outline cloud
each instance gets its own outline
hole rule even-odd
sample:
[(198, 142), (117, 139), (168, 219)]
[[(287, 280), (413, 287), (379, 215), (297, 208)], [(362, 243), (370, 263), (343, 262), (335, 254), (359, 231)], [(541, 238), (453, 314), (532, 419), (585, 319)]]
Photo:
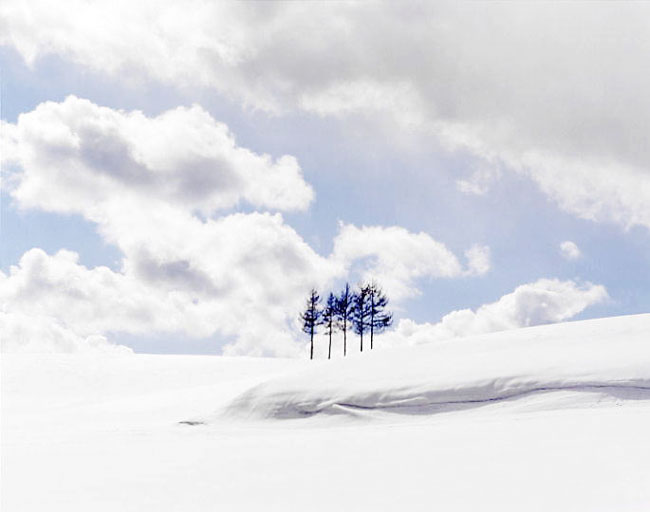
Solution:
[(390, 112), (394, 119), (401, 128), (417, 128), (426, 123), (426, 117), (422, 114), (427, 111), (416, 88), (407, 80), (392, 82), (383, 82), (365, 78), (348, 81), (335, 82), (329, 87), (322, 90), (313, 90), (300, 94), (298, 101), (299, 107), (304, 110), (324, 117), (328, 116), (343, 117), (355, 114), (371, 114), (379, 111)]
[(501, 175), (500, 169), (497, 167), (492, 167), (485, 165), (475, 170), (467, 179), (460, 179), (456, 181), (457, 189), (463, 193), (470, 195), (482, 196), (487, 194), (492, 183), (498, 179)]
[(602, 161), (585, 155), (565, 157), (536, 151), (517, 153), (504, 150), (500, 153), (509, 168), (532, 179), (560, 208), (580, 218), (596, 222), (615, 223), (627, 229), (637, 226), (650, 227), (650, 170), (650, 159), (640, 167), (614, 160)]
[(413, 344), (481, 334), (544, 324), (560, 322), (570, 319), (588, 307), (606, 300), (608, 296), (605, 286), (588, 283), (581, 285), (571, 280), (565, 281), (554, 279), (541, 279), (535, 282), (519, 286), (511, 293), (503, 296), (498, 301), (481, 306), (475, 311), (468, 309), (454, 311), (444, 316), (441, 321), (435, 324), (426, 323), (418, 324), (410, 320), (401, 320), (392, 336), (391, 344)]
[(560, 251), (563, 257), (568, 260), (576, 260), (580, 258), (582, 254), (578, 246), (574, 242), (570, 241), (565, 241), (560, 244)]
[(15, 161), (19, 159), (18, 150), (19, 146), (17, 128), (16, 126), (3, 120), (0, 120), (0, 153), (4, 161), (9, 162)]
[(465, 274), (472, 276), (478, 276), (486, 274), (491, 269), (490, 255), (490, 251), (489, 247), (485, 246), (474, 245), (469, 250), (465, 251), (465, 255), (468, 261), (468, 268)]
[(63, 331), (72, 333), (66, 340), (99, 339), (113, 333), (176, 333), (195, 338), (218, 336), (229, 341), (224, 353), (233, 354), (294, 356), (303, 349), (296, 330), (296, 313), (302, 306), (305, 294), (313, 286), (323, 289), (354, 275), (380, 279), (396, 302), (418, 293), (418, 280), (426, 278), (454, 278), (484, 274), (489, 268), (489, 249), (476, 246), (467, 250), (466, 268), (450, 250), (426, 233), (413, 233), (399, 227), (341, 225), (329, 258), (317, 254), (278, 212), (231, 213), (227, 208), (243, 200), (259, 208), (305, 208), (311, 198), (311, 187), (303, 181), (295, 158), (260, 156), (235, 144), (233, 134), (198, 107), (178, 108), (149, 119), (139, 112), (116, 111), (71, 96), (61, 103), (47, 102), (20, 116), (16, 124), (3, 124), (10, 151), (5, 155), (13, 163), (8, 190), (19, 207), (78, 214), (94, 223), (103, 240), (119, 248), (123, 256), (119, 269), (84, 267), (75, 252), (63, 250), (51, 255), (39, 249), (28, 250), (6, 276), (0, 273), (0, 310), (19, 319), (56, 318), (56, 323), (42, 321), (42, 329), (51, 328), (56, 339), (64, 339)]
[(3, 334), (0, 344), (0, 352), (43, 353), (90, 353), (113, 354), (129, 354), (133, 351), (127, 347), (109, 343), (105, 337), (100, 335), (81, 336), (51, 317), (16, 313), (8, 313), (0, 311), (0, 329)]
[(60, 103), (47, 102), (20, 116), (15, 126), (5, 122), (6, 144), (11, 150), (5, 159), (23, 168), (13, 195), (24, 207), (37, 207), (51, 211), (81, 213), (94, 219), (99, 204), (110, 202), (114, 197), (154, 199), (182, 207), (200, 210), (206, 213), (234, 206), (243, 201), (257, 207), (285, 210), (305, 210), (313, 198), (313, 190), (303, 179), (301, 170), (295, 158), (287, 155), (274, 160), (268, 155), (259, 155), (237, 145), (227, 126), (215, 120), (199, 106), (179, 107), (149, 119), (138, 111), (126, 112), (98, 106), (87, 100), (70, 96)]
[[(485, 271), (487, 248), (472, 247), (468, 252), (470, 262), (466, 270), (445, 246), (424, 233), (414, 234), (402, 228), (362, 227), (343, 225), (330, 258), (319, 257), (283, 220), (279, 214), (236, 214), (205, 221), (171, 208), (166, 212), (162, 204), (154, 216), (137, 215), (127, 206), (121, 215), (107, 215), (109, 221), (100, 229), (124, 251), (122, 270), (114, 271), (106, 267), (85, 268), (76, 253), (64, 249), (51, 256), (37, 248), (25, 253), (17, 266), (12, 266), (8, 275), (0, 274), (0, 302), (3, 311), (29, 323), (32, 318), (56, 318), (56, 323), (42, 322), (42, 329), (52, 328), (53, 332), (48, 338), (59, 338), (62, 331), (73, 333), (64, 339), (102, 339), (108, 333), (150, 334), (155, 333), (176, 333), (196, 338), (205, 338), (217, 334), (232, 340), (223, 351), (229, 355), (267, 355), (296, 356), (304, 349), (295, 322), (306, 292), (313, 285), (324, 291), (342, 278), (360, 275), (366, 279), (379, 278), (396, 304), (417, 292), (417, 280), (424, 278), (457, 278)], [(72, 344), (54, 344), (62, 348)]]
[[(230, 354), (295, 356), (303, 349), (293, 323), (310, 286), (322, 286), (336, 274), (338, 268), (313, 252), (291, 228), (283, 224), (281, 216), (268, 214), (235, 214), (213, 221), (203, 221), (172, 210), (172, 215), (143, 219), (130, 210), (116, 225), (110, 224), (105, 228), (115, 232), (117, 242), (125, 252), (122, 271), (113, 271), (105, 267), (87, 268), (78, 263), (78, 254), (64, 250), (50, 256), (38, 248), (28, 251), (6, 276), (0, 274), (0, 303), (4, 312), (33, 316), (56, 318), (59, 325), (83, 337), (118, 332), (135, 334), (176, 333), (195, 338), (206, 338), (216, 334), (231, 341), (223, 352)], [(130, 216), (130, 229), (118, 223)]]
[[(649, 7), (642, 3), (584, 5), (580, 3), (546, 4), (487, 3), (483, 4), (434, 3), (409, 4), (341, 2), (304, 4), (295, 2), (256, 4), (191, 2), (180, 5), (170, 2), (71, 2), (63, 9), (49, 2), (6, 0), (0, 9), (0, 42), (16, 49), (30, 65), (37, 65), (38, 59), (51, 53), (119, 79), (134, 77), (152, 79), (181, 88), (208, 87), (249, 107), (279, 114), (301, 110), (321, 116), (379, 118), (396, 142), (404, 132), (408, 138), (420, 133), (422, 143), (435, 139), (450, 150), (468, 152), (490, 164), (531, 178), (559, 207), (579, 217), (624, 226), (650, 226), (650, 149), (646, 143), (650, 98), (638, 92), (650, 89), (650, 78), (645, 63), (650, 48)], [(460, 189), (469, 193), (485, 193), (492, 177), (479, 175), (458, 181)], [(201, 192), (189, 186), (184, 193)]]
[(469, 263), (469, 268), (465, 270), (455, 255), (442, 243), (433, 239), (427, 232), (413, 233), (401, 227), (364, 226), (360, 227), (342, 223), (339, 232), (334, 241), (333, 260), (339, 263), (345, 268), (358, 273), (365, 280), (379, 279), (393, 300), (398, 302), (406, 298), (420, 294), (415, 281), (422, 278), (452, 278), (467, 275), (482, 275), (490, 269), (489, 248), (474, 246), (466, 252)]
[(232, 133), (199, 107), (173, 109), (151, 119), (138, 112), (116, 111), (72, 96), (60, 103), (47, 102), (20, 116), (16, 124), (3, 123), (3, 140), (12, 150), (4, 154), (13, 166), (7, 187), (18, 207), (79, 214), (94, 223), (103, 239), (119, 248), (124, 256), (117, 272), (104, 267), (89, 269), (80, 264), (76, 253), (64, 250), (50, 256), (38, 248), (27, 251), (7, 276), (2, 275), (0, 302), (5, 313), (56, 318), (53, 330), (64, 328), (82, 337), (118, 332), (137, 334), (176, 333), (198, 338), (219, 335), (231, 341), (225, 352), (264, 355), (296, 355), (300, 350), (292, 325), (306, 290), (338, 276), (339, 268), (314, 252), (278, 213), (229, 213), (225, 210), (243, 200), (260, 209), (306, 209), (314, 194), (303, 178), (296, 159), (287, 155), (275, 160), (236, 145)]
[(6, 312), (56, 318), (61, 325), (71, 327), (77, 335), (86, 336), (112, 331), (128, 332), (142, 334), (152, 330), (173, 330), (189, 313), (180, 308), (173, 294), (166, 296), (159, 293), (153, 294), (139, 282), (126, 275), (112, 271), (106, 267), (86, 268), (78, 263), (78, 254), (64, 249), (52, 256), (39, 249), (33, 249), (22, 255), (19, 265), (11, 267), (9, 275), (0, 274), (0, 303)]

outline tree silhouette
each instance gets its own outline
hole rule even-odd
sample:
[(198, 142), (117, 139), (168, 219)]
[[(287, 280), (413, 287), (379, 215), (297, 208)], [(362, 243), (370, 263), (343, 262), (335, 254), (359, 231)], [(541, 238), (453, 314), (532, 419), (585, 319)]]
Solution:
[(337, 316), (337, 300), (334, 294), (330, 292), (327, 301), (327, 303), (322, 313), (321, 324), (325, 326), (325, 334), (329, 336), (328, 359), (331, 359), (332, 335), (336, 328)]
[(360, 351), (363, 352), (363, 337), (365, 332), (367, 332), (371, 325), (371, 306), (370, 299), (371, 289), (370, 285), (364, 284), (366, 285), (359, 285), (359, 290), (354, 295), (353, 300), (352, 323), (355, 331), (360, 337)]
[(385, 310), (388, 304), (388, 299), (376, 282), (373, 281), (369, 287), (370, 319), (370, 329), (371, 351), (374, 347), (373, 343), (374, 333), (378, 333), (391, 326), (393, 318), (391, 312)]
[(351, 320), (353, 309), (353, 294), (348, 283), (346, 283), (345, 287), (341, 294), (336, 301), (336, 311), (337, 327), (340, 328), (343, 333), (344, 341), (344, 357), (347, 353), (347, 334), (348, 324)]
[(319, 307), (320, 301), (320, 297), (315, 289), (312, 289), (309, 297), (307, 300), (307, 305), (305, 311), (302, 313), (301, 318), (303, 322), (302, 331), (310, 335), (310, 341), (311, 345), (310, 354), (310, 359), (313, 359), (314, 351), (314, 345), (313, 340), (316, 329), (320, 322), (322, 312)]

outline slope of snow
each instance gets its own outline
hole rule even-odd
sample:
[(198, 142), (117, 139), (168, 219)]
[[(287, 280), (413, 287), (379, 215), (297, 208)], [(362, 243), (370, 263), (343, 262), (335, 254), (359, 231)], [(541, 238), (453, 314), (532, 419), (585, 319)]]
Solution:
[[(305, 361), (205, 356), (6, 354), (1, 355), (1, 471), (0, 508), (3, 512), (60, 511), (70, 512), (227, 511), (477, 511), (637, 512), (650, 509), (650, 399), (644, 390), (650, 373), (650, 314), (535, 328), (427, 346), (365, 354), (345, 361)], [(537, 390), (552, 385), (553, 391)]]
[(340, 413), (363, 409), (381, 409), (407, 413), (435, 412), (463, 405), (480, 405), (498, 400), (509, 399), (536, 392), (546, 392), (559, 390), (594, 391), (633, 398), (650, 398), (650, 315), (632, 316), (534, 327), (364, 354), (354, 358), (319, 363), (299, 373), (285, 376), (261, 384), (238, 397), (227, 409), (225, 414), (234, 417), (263, 418), (295, 418), (321, 413)]

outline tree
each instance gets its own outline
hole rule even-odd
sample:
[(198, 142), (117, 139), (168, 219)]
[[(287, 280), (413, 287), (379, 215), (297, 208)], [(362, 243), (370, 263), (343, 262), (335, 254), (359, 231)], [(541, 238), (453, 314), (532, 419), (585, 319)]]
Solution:
[(314, 351), (314, 345), (313, 340), (316, 329), (320, 322), (322, 312), (319, 307), (320, 303), (320, 297), (315, 289), (312, 289), (309, 297), (307, 300), (307, 305), (305, 310), (301, 316), (303, 322), (302, 331), (310, 335), (311, 350), (310, 351), (310, 359), (313, 359)]
[(340, 328), (343, 333), (344, 341), (344, 356), (346, 356), (347, 350), (347, 334), (348, 324), (351, 320), (353, 308), (353, 294), (351, 291), (348, 283), (346, 283), (345, 287), (341, 294), (336, 301), (336, 311), (337, 327)]
[(360, 351), (363, 352), (363, 337), (370, 327), (371, 309), (370, 297), (371, 291), (371, 286), (366, 284), (364, 285), (359, 285), (359, 291), (355, 293), (353, 300), (352, 323), (355, 331), (360, 337)]
[(370, 330), (371, 350), (374, 348), (373, 343), (374, 332), (378, 333), (391, 326), (393, 318), (391, 312), (385, 310), (388, 304), (388, 299), (378, 285), (378, 284), (373, 281), (369, 287), (370, 319)]
[(336, 328), (337, 318), (337, 300), (334, 294), (330, 292), (327, 300), (327, 304), (322, 312), (321, 324), (325, 326), (326, 331), (325, 334), (329, 336), (328, 359), (331, 359), (332, 335)]

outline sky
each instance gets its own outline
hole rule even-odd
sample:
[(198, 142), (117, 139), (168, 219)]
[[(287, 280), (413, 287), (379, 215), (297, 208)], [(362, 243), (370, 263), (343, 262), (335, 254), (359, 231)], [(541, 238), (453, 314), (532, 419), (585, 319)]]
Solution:
[(409, 344), (560, 321), (648, 312), (650, 308), (650, 102), (649, 89), (650, 7), (643, 3), (600, 3), (256, 2), (67, 2), (64, 8), (46, 2), (5, 0), (0, 7), (1, 118), (0, 161), (2, 165), (0, 299), (3, 351), (121, 351), (303, 357), (308, 347), (296, 320), (312, 286), (323, 294), (369, 279), (376, 279), (388, 294), (395, 317), (394, 330), (384, 335), (386, 345)]

